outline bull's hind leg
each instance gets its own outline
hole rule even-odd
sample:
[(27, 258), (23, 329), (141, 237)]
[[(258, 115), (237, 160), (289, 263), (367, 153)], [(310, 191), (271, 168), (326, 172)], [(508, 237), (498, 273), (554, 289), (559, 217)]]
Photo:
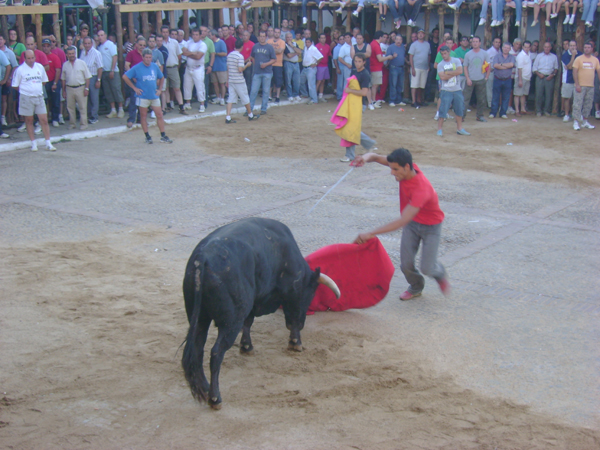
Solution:
[(250, 334), (250, 330), (254, 320), (254, 315), (253, 317), (252, 313), (245, 319), (242, 330), (242, 335), (240, 345), (240, 353), (246, 355), (254, 355), (254, 352)]
[(207, 314), (201, 312), (196, 327), (190, 326), (183, 356), (182, 363), (186, 377), (193, 395), (199, 401), (208, 401), (209, 384), (203, 368), (203, 362), (204, 350), (211, 321)]
[(242, 326), (241, 322), (236, 324), (219, 328), (218, 335), (214, 345), (211, 351), (210, 367), (211, 371), (211, 380), (209, 394), (209, 405), (214, 409), (220, 409), (222, 401), (219, 389), (219, 375), (221, 366), (225, 352), (232, 347)]

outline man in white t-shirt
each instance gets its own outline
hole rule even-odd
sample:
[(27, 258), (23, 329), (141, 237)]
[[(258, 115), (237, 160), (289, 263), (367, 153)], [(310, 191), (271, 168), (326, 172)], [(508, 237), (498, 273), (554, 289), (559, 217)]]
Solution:
[(231, 119), (231, 113), (233, 104), (239, 99), (246, 109), (249, 121), (258, 120), (260, 115), (254, 117), (251, 107), (247, 87), (243, 73), (252, 63), (249, 59), (247, 63), (244, 62), (244, 58), (241, 53), (244, 43), (243, 39), (237, 39), (235, 45), (234, 51), (228, 54), (227, 59), (227, 75), (228, 73), (227, 83), (229, 90), (229, 96), (226, 108), (226, 124), (236, 123), (236, 121)]
[(38, 151), (36, 140), (34, 140), (34, 133), (33, 116), (37, 113), (46, 141), (46, 148), (50, 151), (55, 151), (56, 149), (51, 143), (47, 116), (47, 112), (43, 94), (44, 86), (48, 79), (45, 69), (41, 64), (35, 62), (35, 53), (31, 50), (26, 50), (24, 63), (19, 66), (13, 78), (12, 87), (18, 90), (20, 94), (19, 107), (19, 114), (25, 117), (25, 121), (28, 134), (31, 141), (31, 151)]
[(182, 49), (182, 54), (186, 57), (187, 61), (186, 68), (184, 74), (184, 86), (183, 86), (185, 106), (183, 107), (187, 110), (191, 109), (191, 101), (193, 88), (195, 85), (198, 100), (200, 104), (199, 112), (204, 112), (205, 92), (205, 70), (204, 63), (207, 50), (207, 46), (201, 38), (201, 31), (196, 28), (191, 31), (191, 37)]
[(521, 116), (522, 114), (526, 114), (526, 101), (529, 94), (530, 86), (530, 82), (532, 74), (532, 62), (530, 56), (530, 50), (531, 44), (529, 41), (525, 41), (522, 46), (522, 50), (516, 57), (516, 71), (514, 90), (514, 107), (516, 116)]

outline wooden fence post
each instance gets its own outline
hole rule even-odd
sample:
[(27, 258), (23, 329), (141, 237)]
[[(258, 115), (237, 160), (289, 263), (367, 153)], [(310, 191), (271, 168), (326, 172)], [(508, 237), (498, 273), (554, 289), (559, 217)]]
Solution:
[(453, 32), (453, 38), (454, 42), (458, 45), (459, 41), (459, 31), (460, 11), (455, 9), (454, 13)]
[(424, 14), (424, 24), (425, 36), (425, 40), (429, 40), (430, 26), (430, 12), (431, 12), (429, 7), (426, 7)]
[(510, 11), (507, 7), (504, 12), (504, 17), (503, 32), (502, 39), (503, 37), (503, 42), (509, 42), (509, 35), (510, 27), (511, 13)]
[(527, 38), (528, 17), (528, 13), (527, 12), (528, 8), (523, 8), (522, 15), (521, 27), (520, 32), (521, 30), (520, 36), (522, 41), (524, 42)]

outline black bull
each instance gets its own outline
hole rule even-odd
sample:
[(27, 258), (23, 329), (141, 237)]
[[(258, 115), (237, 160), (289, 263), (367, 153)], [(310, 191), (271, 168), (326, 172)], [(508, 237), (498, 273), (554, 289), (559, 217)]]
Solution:
[[(225, 353), (233, 344), (239, 332), (243, 329), (240, 350), (244, 354), (250, 354), (254, 351), (249, 333), (255, 317), (272, 313), (282, 306), (287, 327), (290, 331), (289, 349), (302, 351), (300, 334), (305, 322), (307, 310), (314, 296), (319, 283), (324, 284), (331, 288), (339, 299), (339, 290), (333, 281), (317, 269), (313, 272), (303, 257), (288, 227), (274, 220), (258, 218), (248, 218), (219, 228), (203, 239), (194, 250), (187, 264), (183, 285), (186, 312), (190, 325), (183, 354), (182, 365), (193, 396), (199, 401), (207, 401), (214, 409), (219, 409), (222, 401), (219, 390), (219, 371)], [(203, 355), (209, 327), (213, 319), (218, 329), (218, 336), (211, 352), (210, 365), (211, 379), (210, 386), (203, 370)]]

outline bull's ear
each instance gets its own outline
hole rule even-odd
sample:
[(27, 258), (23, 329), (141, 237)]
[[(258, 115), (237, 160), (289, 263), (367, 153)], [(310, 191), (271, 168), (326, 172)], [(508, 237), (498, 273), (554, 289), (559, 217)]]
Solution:
[(320, 267), (318, 267), (314, 270), (313, 275), (313, 277), (316, 281), (320, 276)]

